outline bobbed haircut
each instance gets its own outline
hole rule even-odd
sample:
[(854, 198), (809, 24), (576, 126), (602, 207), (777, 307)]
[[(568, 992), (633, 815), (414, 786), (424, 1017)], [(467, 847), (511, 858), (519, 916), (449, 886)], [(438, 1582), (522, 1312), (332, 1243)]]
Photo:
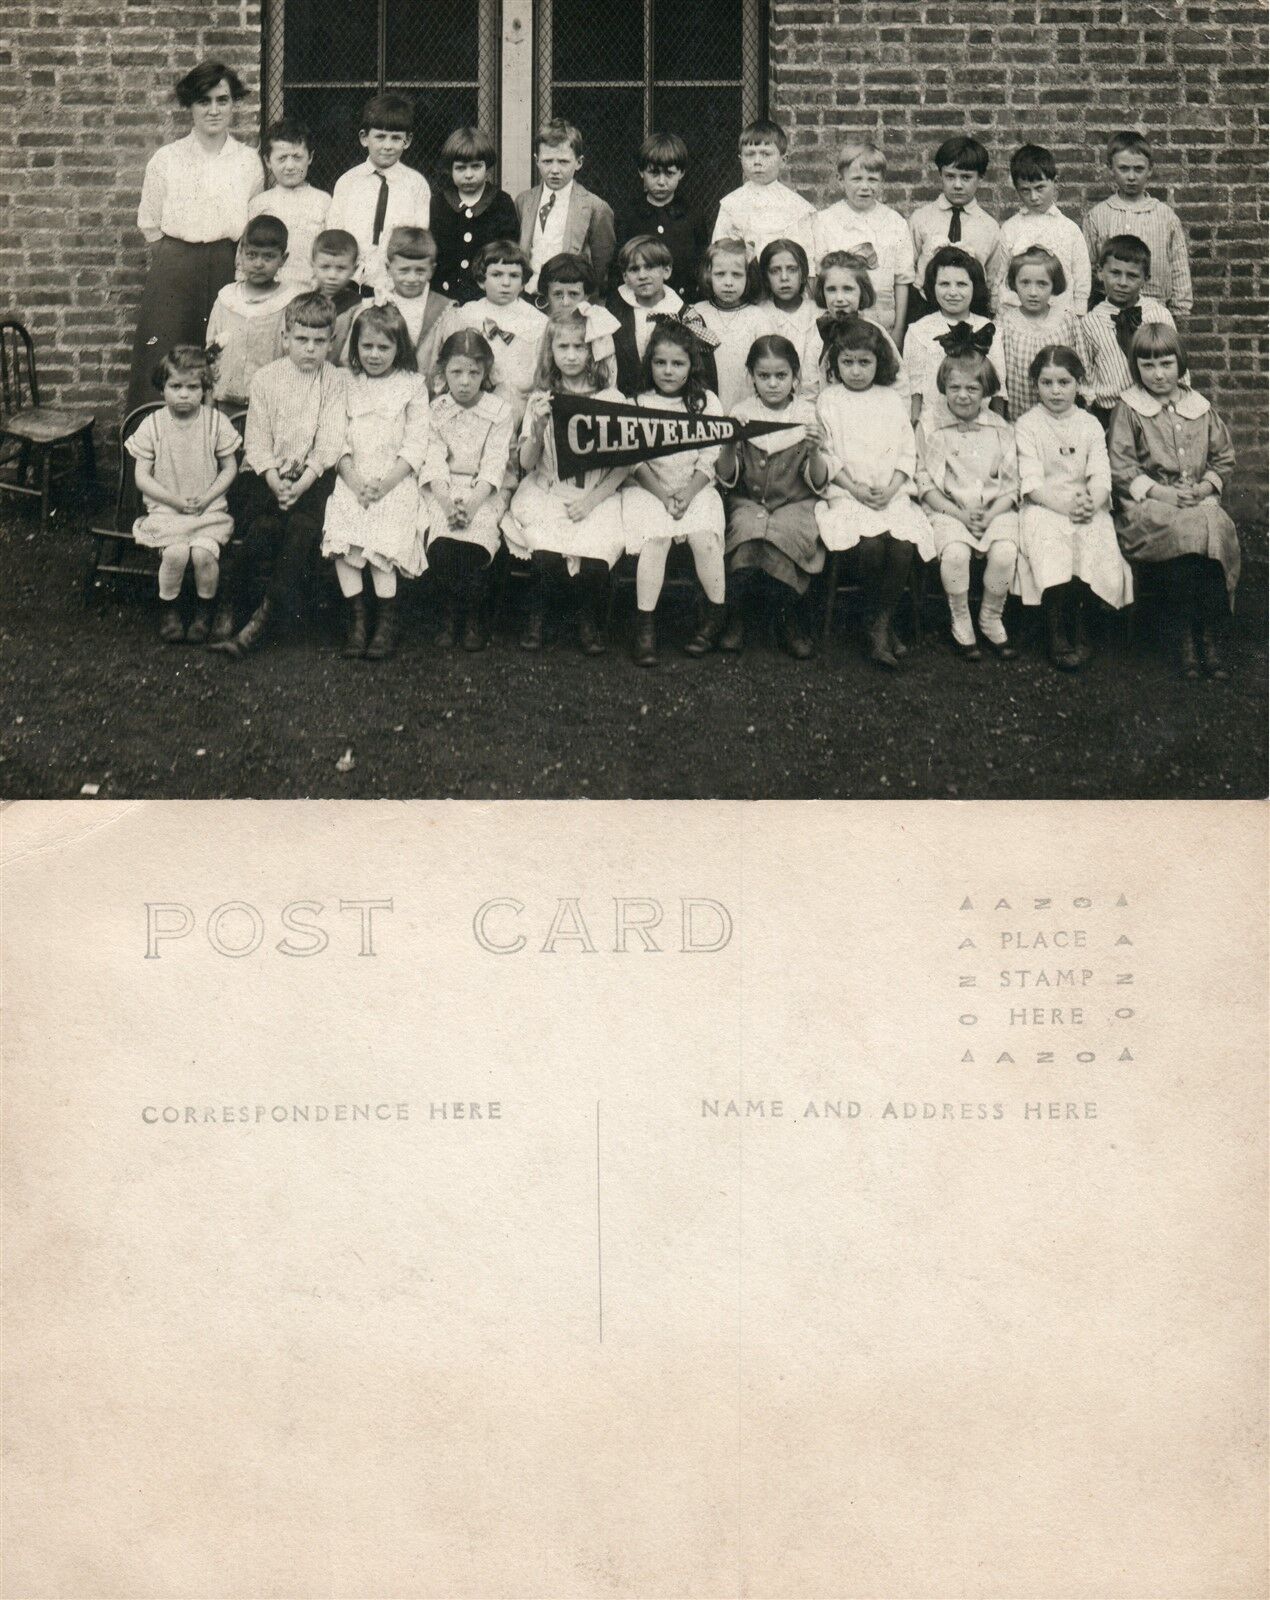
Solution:
[(435, 373), (442, 376), (447, 364), (457, 357), (467, 358), (477, 362), (482, 368), (481, 390), (493, 392), (492, 373), (495, 359), (491, 346), (481, 333), (471, 328), (462, 328), (450, 334), (443, 342), (436, 358)]
[(1022, 182), (1054, 181), (1057, 177), (1057, 164), (1052, 152), (1045, 146), (1029, 143), (1021, 146), (1011, 155), (1010, 166), (1011, 181), (1016, 186)]
[(1154, 165), (1153, 153), (1150, 145), (1144, 136), (1135, 130), (1123, 130), (1111, 135), (1106, 148), (1105, 159), (1108, 165), (1115, 156), (1127, 151), (1144, 157), (1150, 165)]
[(497, 154), (492, 138), (486, 130), (476, 125), (463, 125), (450, 132), (443, 144), (438, 159), (438, 166), (444, 176), (449, 179), (451, 166), (457, 162), (484, 162), (489, 169), (496, 165)]
[(757, 262), (749, 257), (743, 241), (730, 238), (722, 238), (712, 242), (703, 253), (698, 270), (698, 283), (703, 296), (713, 303), (711, 273), (714, 262), (720, 255), (731, 255), (739, 257), (745, 265), (746, 281), (740, 304), (757, 304), (761, 296), (761, 287)]
[(324, 229), (315, 237), (311, 252), (312, 258), (321, 253), (352, 260), (355, 266), (360, 254), (360, 248), (354, 235), (344, 229)]
[(242, 237), (243, 244), (265, 249), (277, 249), (284, 253), (288, 250), (289, 234), (286, 225), (278, 218), (270, 213), (265, 212), (252, 217), (247, 224)]
[(1026, 266), (1036, 266), (1044, 268), (1049, 275), (1054, 295), (1062, 295), (1067, 289), (1067, 278), (1060, 259), (1044, 246), (1034, 245), (1012, 257), (1007, 270), (1007, 283), (1010, 290), (1015, 290), (1019, 271)]
[(213, 389), (214, 381), (211, 364), (206, 352), (202, 347), (191, 345), (178, 345), (171, 348), (156, 365), (152, 374), (152, 384), (160, 392), (171, 377), (178, 375), (199, 377), (204, 397)]
[(657, 391), (652, 375), (652, 362), (657, 350), (666, 345), (672, 345), (685, 353), (689, 360), (689, 373), (682, 395), (687, 412), (696, 415), (704, 412), (707, 392), (701, 346), (690, 328), (674, 321), (655, 322), (641, 361), (639, 380), (640, 392)]
[(826, 254), (819, 262), (815, 294), (816, 303), (827, 310), (824, 288), (824, 278), (830, 270), (840, 270), (850, 272), (860, 289), (860, 310), (870, 309), (876, 302), (876, 294), (866, 260), (850, 251), (833, 251)]
[(359, 312), (353, 320), (348, 347), (348, 363), (350, 370), (359, 374), (364, 371), (360, 356), (360, 339), (363, 333), (369, 331), (378, 332), (392, 339), (396, 346), (394, 368), (413, 372), (417, 370), (417, 358), (404, 318), (397, 306), (391, 304), (379, 305), (372, 304)]
[(752, 342), (745, 361), (746, 368), (752, 375), (759, 360), (766, 358), (780, 359), (786, 362), (790, 367), (796, 381), (800, 375), (800, 360), (797, 350), (790, 340), (779, 334), (770, 334), (761, 336)]
[(267, 159), (270, 155), (274, 146), (279, 143), (302, 145), (312, 156), (313, 150), (313, 136), (308, 126), (297, 118), (285, 117), (273, 122), (268, 128), (261, 145), (261, 154)]
[(986, 316), (991, 312), (985, 273), (982, 265), (974, 255), (955, 245), (946, 245), (936, 251), (927, 266), (923, 282), (923, 292), (928, 304), (936, 305), (935, 286), (939, 271), (946, 268), (957, 268), (967, 273), (971, 280), (972, 288), (971, 313)]
[(624, 243), (618, 253), (617, 264), (619, 272), (623, 274), (634, 265), (643, 264), (662, 267), (669, 270), (673, 267), (673, 255), (663, 241), (651, 235), (637, 235)]
[(1099, 269), (1112, 259), (1140, 267), (1145, 277), (1149, 277), (1151, 269), (1151, 251), (1144, 241), (1131, 234), (1114, 235), (1105, 241), (1100, 250), (1097, 262)]
[(1079, 354), (1067, 345), (1050, 344), (1040, 349), (1031, 362), (1028, 369), (1029, 380), (1033, 385), (1037, 384), (1042, 371), (1049, 366), (1055, 366), (1069, 373), (1078, 384), (1084, 382), (1087, 376), (1084, 364)]
[(800, 290), (805, 291), (810, 276), (809, 261), (804, 247), (795, 240), (784, 238), (779, 238), (769, 242), (763, 249), (758, 258), (759, 273), (762, 284), (767, 285), (767, 275), (772, 262), (778, 254), (787, 253), (793, 257), (800, 271)]
[(505, 240), (492, 240), (481, 247), (472, 262), (472, 275), (477, 284), (482, 284), (488, 268), (493, 265), (514, 264), (520, 267), (522, 275), (522, 287), (533, 272), (529, 256), (516, 242)]
[(584, 153), (584, 142), (581, 132), (576, 126), (561, 118), (554, 118), (540, 124), (535, 133), (534, 150), (536, 156), (543, 145), (551, 147), (567, 144), (580, 161)]
[(782, 156), (788, 152), (789, 140), (786, 130), (778, 123), (770, 119), (760, 118), (749, 123), (742, 130), (738, 139), (738, 149), (758, 144), (773, 144)]
[(898, 364), (891, 345), (880, 328), (868, 320), (854, 314), (836, 319), (825, 345), (823, 358), (829, 382), (842, 382), (838, 369), (838, 359), (844, 353), (850, 351), (864, 351), (873, 355), (876, 363), (875, 383), (881, 386), (893, 386), (898, 374)]
[(970, 373), (979, 384), (985, 399), (990, 399), (1000, 392), (1000, 378), (988, 357), (975, 351), (948, 355), (942, 360), (936, 376), (937, 388), (941, 394), (946, 394), (947, 383), (954, 372), (961, 371)]
[(589, 261), (584, 256), (568, 253), (560, 253), (548, 259), (540, 270), (538, 278), (538, 296), (545, 299), (547, 291), (552, 285), (582, 283), (584, 296), (595, 294), (596, 285), (594, 274)]
[(284, 328), (289, 331), (297, 326), (333, 330), (337, 319), (336, 307), (330, 297), (320, 291), (311, 291), (297, 296), (288, 303), (283, 314)]
[(218, 60), (202, 61), (176, 82), (174, 91), (178, 104), (187, 109), (210, 95), (223, 81), (229, 88), (232, 100), (236, 103), (246, 97), (247, 89), (239, 75), (231, 68)]
[(1178, 362), (1179, 376), (1185, 378), (1190, 367), (1184, 345), (1175, 327), (1165, 322), (1143, 323), (1136, 332), (1130, 346), (1128, 361), (1135, 383), (1141, 384), (1139, 369), (1139, 360), (1144, 357), (1148, 358), (1160, 356), (1175, 355)]
[(977, 172), (981, 177), (986, 173), (990, 164), (990, 155), (985, 146), (971, 135), (963, 134), (950, 137), (938, 146), (931, 158), (936, 169), (955, 168)]
[(410, 97), (399, 92), (389, 91), (372, 97), (364, 103), (359, 124), (359, 132), (367, 133), (374, 129), (412, 134), (414, 125), (414, 103)]
[(688, 149), (684, 140), (676, 133), (653, 132), (641, 143), (637, 156), (637, 169), (642, 170), (665, 170), (672, 167), (685, 171), (688, 163)]
[(406, 225), (393, 227), (389, 234), (385, 250), (385, 260), (396, 255), (412, 260), (435, 259), (438, 253), (434, 238), (428, 229)]
[(887, 159), (883, 149), (870, 141), (854, 141), (845, 143), (840, 147), (837, 157), (837, 170), (840, 175), (852, 166), (859, 163), (865, 171), (885, 174), (887, 169)]

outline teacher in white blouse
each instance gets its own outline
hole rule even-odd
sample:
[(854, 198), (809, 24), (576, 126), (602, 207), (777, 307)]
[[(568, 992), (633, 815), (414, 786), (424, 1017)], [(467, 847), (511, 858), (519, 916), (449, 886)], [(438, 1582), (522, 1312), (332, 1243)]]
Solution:
[(191, 133), (160, 148), (146, 164), (137, 223), (152, 248), (148, 274), (139, 311), (128, 397), (129, 409), (155, 397), (151, 378), (157, 362), (178, 344), (204, 345), (207, 320), (219, 290), (234, 278), (236, 245), (247, 223), (249, 202), (265, 185), (260, 155), (231, 136), (235, 103), (247, 93), (239, 75), (218, 61), (200, 63), (175, 84), (176, 99), (191, 112)]

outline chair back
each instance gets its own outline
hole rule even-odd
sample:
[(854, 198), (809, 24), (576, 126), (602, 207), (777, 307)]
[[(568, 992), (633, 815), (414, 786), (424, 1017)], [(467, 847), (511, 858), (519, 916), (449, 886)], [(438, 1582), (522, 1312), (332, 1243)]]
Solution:
[(33, 339), (24, 325), (15, 318), (0, 319), (0, 414), (9, 415), (26, 407), (40, 405)]
[(120, 532), (128, 532), (145, 508), (136, 487), (135, 474), (135, 459), (125, 447), (126, 441), (148, 415), (162, 408), (164, 402), (156, 400), (137, 406), (125, 416), (119, 428), (118, 441), (118, 454), (119, 460), (114, 519), (114, 528)]

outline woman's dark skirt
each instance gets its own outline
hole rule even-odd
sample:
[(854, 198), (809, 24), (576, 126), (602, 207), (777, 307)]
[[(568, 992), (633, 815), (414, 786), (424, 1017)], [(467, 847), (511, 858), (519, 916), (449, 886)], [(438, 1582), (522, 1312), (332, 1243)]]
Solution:
[(160, 359), (177, 344), (205, 345), (207, 320), (220, 289), (234, 279), (236, 241), (223, 239), (207, 243), (189, 243), (164, 235), (153, 247), (151, 262), (139, 309), (127, 403), (128, 410), (159, 397), (153, 385), (153, 372)]

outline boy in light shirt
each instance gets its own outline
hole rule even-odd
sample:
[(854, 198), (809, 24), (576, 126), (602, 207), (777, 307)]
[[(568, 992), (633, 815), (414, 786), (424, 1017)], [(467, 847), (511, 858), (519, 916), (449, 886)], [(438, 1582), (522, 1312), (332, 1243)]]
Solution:
[(312, 159), (312, 137), (306, 125), (294, 119), (284, 118), (270, 125), (260, 148), (273, 185), (253, 198), (249, 204), (249, 218), (268, 213), (282, 220), (288, 231), (288, 254), (278, 275), (278, 281), (302, 292), (315, 287), (311, 261), (315, 239), (325, 226), (332, 196), (308, 183), (308, 174)]
[(913, 244), (907, 223), (900, 213), (880, 201), (887, 166), (884, 151), (870, 142), (846, 143), (839, 152), (837, 165), (844, 198), (814, 215), (813, 240), (818, 263), (832, 252), (843, 251), (866, 260), (875, 299), (868, 316), (896, 339), (902, 338), (915, 271)]
[(813, 235), (814, 206), (808, 200), (779, 181), (789, 143), (785, 130), (777, 123), (763, 119), (747, 124), (739, 136), (740, 161), (745, 182), (722, 198), (711, 241), (729, 238), (744, 241), (749, 259), (756, 259), (768, 242), (781, 238), (793, 239), (805, 249), (813, 277), (816, 269)]
[(359, 278), (363, 294), (369, 297), (377, 288), (388, 289), (385, 255), (386, 242), (395, 226), (412, 226), (427, 229), (430, 220), (431, 188), (422, 174), (401, 161), (412, 142), (414, 103), (405, 95), (389, 92), (372, 97), (363, 108), (359, 137), (368, 159), (345, 173), (336, 181), (326, 222), (327, 229), (344, 229), (356, 239), (360, 254)]
[(1027, 143), (1014, 152), (1010, 164), (1012, 182), (1023, 208), (1003, 222), (998, 275), (991, 287), (993, 306), (997, 309), (1019, 305), (1018, 295), (1008, 286), (1007, 275), (1012, 260), (1035, 245), (1049, 250), (1062, 265), (1068, 289), (1051, 302), (1056, 310), (1070, 309), (1082, 317), (1088, 309), (1093, 273), (1085, 237), (1079, 225), (1060, 211), (1055, 199), (1057, 171), (1055, 158), (1046, 147)]

